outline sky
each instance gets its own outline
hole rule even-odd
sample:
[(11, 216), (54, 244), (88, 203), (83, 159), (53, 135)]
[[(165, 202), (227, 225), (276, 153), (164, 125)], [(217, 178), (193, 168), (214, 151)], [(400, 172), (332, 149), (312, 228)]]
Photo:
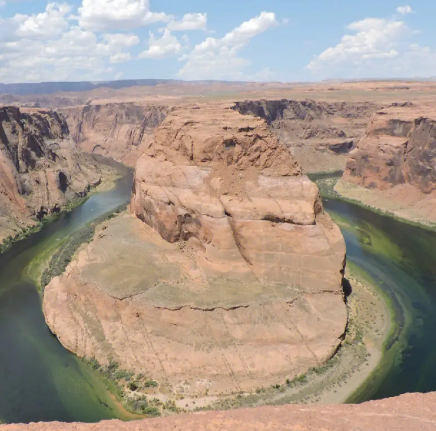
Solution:
[(436, 0), (410, 0), (406, 3), (390, 0), (230, 0), (69, 0), (57, 2), (42, 0), (0, 0), (0, 82), (89, 81), (156, 78), (161, 79), (304, 82), (330, 79), (397, 78), (424, 78), (436, 76)]

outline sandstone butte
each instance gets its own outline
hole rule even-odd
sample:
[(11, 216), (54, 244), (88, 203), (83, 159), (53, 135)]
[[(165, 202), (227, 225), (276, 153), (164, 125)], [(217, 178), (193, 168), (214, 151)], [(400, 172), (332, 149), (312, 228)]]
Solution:
[(156, 419), (148, 419), (136, 422), (105, 421), (98, 424), (86, 424), (44, 423), (24, 425), (5, 425), (0, 427), (3, 431), (116, 431), (249, 431), (262, 431), (266, 430), (283, 431), (423, 431), (432, 431), (436, 429), (436, 393), (431, 394), (410, 394), (395, 398), (370, 402), (359, 405), (337, 405), (333, 406), (311, 405), (292, 405), (273, 407), (262, 407), (222, 412), (211, 412), (182, 415)]
[(0, 112), (0, 242), (10, 236), (14, 236), (23, 229), (33, 224), (47, 214), (57, 212), (72, 199), (79, 196), (85, 196), (91, 187), (97, 185), (102, 179), (102, 168), (90, 157), (78, 152), (75, 144), (70, 136), (68, 127), (63, 117), (53, 111), (35, 110), (22, 111), (14, 107), (1, 107)]
[(241, 115), (228, 104), (180, 106), (173, 108), (157, 130), (152, 143), (139, 160), (136, 168), (130, 214), (125, 214), (101, 225), (91, 244), (85, 246), (63, 275), (55, 279), (46, 287), (43, 306), (47, 324), (65, 347), (82, 357), (95, 358), (100, 362), (117, 361), (122, 368), (144, 373), (159, 382), (160, 393), (186, 396), (217, 395), (246, 391), (284, 381), (323, 363), (334, 355), (341, 343), (347, 322), (342, 283), (345, 260), (345, 244), (341, 232), (324, 211), (317, 187), (305, 176), (287, 148), (279, 143), (263, 119)]
[(345, 196), (361, 200), (365, 203), (394, 213), (402, 217), (424, 222), (436, 222), (436, 176), (434, 167), (436, 160), (436, 116), (432, 108), (405, 103), (379, 111), (374, 115), (363, 138), (349, 156), (342, 182), (338, 185), (337, 190)]

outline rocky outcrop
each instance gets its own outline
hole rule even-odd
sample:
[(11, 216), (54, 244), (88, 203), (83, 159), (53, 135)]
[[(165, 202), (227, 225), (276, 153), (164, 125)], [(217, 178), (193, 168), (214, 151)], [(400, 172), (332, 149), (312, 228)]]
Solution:
[[(341, 285), (344, 249), (342, 236), (324, 213), (317, 188), (307, 177), (302, 175), (300, 167), (290, 153), (269, 130), (264, 120), (239, 115), (224, 107), (205, 108), (195, 107), (175, 108), (157, 131), (153, 144), (139, 160), (136, 170), (131, 209), (138, 217), (156, 230), (167, 242), (190, 241), (199, 247), (203, 266), (218, 276), (239, 279), (255, 279), (268, 282), (285, 282), (300, 288), (320, 290), (319, 281), (323, 280), (323, 291), (337, 291)], [(326, 272), (320, 279), (317, 270)]]
[(0, 108), (0, 240), (13, 236), (23, 228), (47, 215), (58, 211), (74, 197), (85, 196), (90, 187), (100, 182), (102, 175), (100, 169), (92, 158), (80, 155), (70, 137), (68, 127), (63, 117), (54, 112), (35, 110), (23, 112), (13, 107)]
[(87, 105), (79, 107), (66, 108), (58, 110), (65, 116), (74, 140), (81, 149), (88, 153), (105, 155), (132, 166), (135, 166), (137, 160), (151, 142), (154, 130), (164, 119), (168, 110), (167, 106), (137, 103), (110, 103), (101, 105)]
[(253, 115), (266, 120), (275, 134), (283, 142), (290, 147), (295, 157), (302, 166), (306, 172), (336, 171), (344, 169), (348, 154), (364, 134), (371, 115), (379, 108), (375, 104), (366, 102), (357, 103), (345, 102), (324, 102), (308, 100), (301, 101), (291, 100), (259, 100), (255, 101), (236, 102), (235, 109), (245, 115)]
[(413, 111), (397, 112), (381, 111), (374, 116), (369, 126), (366, 134), (348, 160), (344, 177), (349, 181), (368, 188), (387, 189), (402, 184), (411, 184), (424, 193), (429, 193), (436, 190), (436, 172), (435, 168), (436, 158), (436, 120), (430, 118), (420, 117), (416, 118)]
[(45, 423), (25, 425), (14, 425), (0, 426), (1, 431), (45, 431), (49, 430), (70, 431), (109, 431), (113, 430), (128, 431), (167, 431), (171, 430), (184, 431), (210, 431), (218, 429), (222, 431), (246, 431), (270, 429), (276, 431), (294, 430), (307, 431), (337, 431), (360, 430), (383, 431), (408, 431), (415, 430), (430, 431), (436, 429), (436, 393), (428, 394), (410, 394), (390, 399), (370, 402), (358, 405), (312, 406), (293, 405), (247, 409), (223, 412), (203, 412), (194, 414), (124, 423), (119, 421), (107, 421), (96, 424), (75, 424)]
[(347, 321), (347, 315), (341, 286), (345, 259), (345, 245), (341, 233), (324, 212), (317, 187), (305, 176), (289, 152), (270, 131), (264, 120), (239, 114), (226, 105), (181, 106), (173, 109), (155, 133), (154, 141), (137, 163), (131, 206), (132, 215), (127, 214), (105, 223), (97, 233), (93, 242), (85, 247), (62, 277), (54, 279), (45, 290), (44, 311), (48, 324), (64, 346), (81, 356), (94, 357), (104, 364), (113, 359), (122, 367), (144, 373), (159, 382), (159, 391), (172, 397), (193, 396), (206, 397), (251, 390), (286, 380), (328, 360), (340, 346)]
[[(374, 195), (381, 203), (371, 202), (376, 206), (383, 208), (388, 204), (390, 210), (396, 212), (400, 211), (405, 218), (421, 218), (428, 221), (436, 221), (436, 216), (432, 216), (436, 207), (436, 117), (429, 117), (430, 112), (409, 104), (402, 107), (393, 107), (375, 114), (364, 137), (350, 155), (343, 178), (343, 182), (374, 191)], [(370, 193), (364, 192), (361, 197), (365, 198)], [(342, 186), (341, 190), (346, 194), (346, 187)], [(408, 217), (407, 211), (411, 212)]]

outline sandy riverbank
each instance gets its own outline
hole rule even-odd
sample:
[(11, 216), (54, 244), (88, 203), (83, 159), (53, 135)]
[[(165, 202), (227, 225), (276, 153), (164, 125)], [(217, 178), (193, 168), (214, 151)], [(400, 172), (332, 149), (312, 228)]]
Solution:
[(339, 179), (334, 186), (334, 190), (339, 196), (339, 198), (350, 201), (358, 205), (363, 206), (397, 219), (404, 222), (418, 225), (422, 227), (436, 230), (436, 198), (435, 194), (429, 194), (419, 193), (409, 185), (401, 185), (385, 191), (368, 189)]

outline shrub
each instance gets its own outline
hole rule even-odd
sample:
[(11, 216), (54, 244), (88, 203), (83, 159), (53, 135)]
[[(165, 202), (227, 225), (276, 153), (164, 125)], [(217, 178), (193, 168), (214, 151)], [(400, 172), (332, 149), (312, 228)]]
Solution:
[(145, 382), (144, 387), (147, 388), (154, 388), (158, 386), (158, 383), (156, 381), (152, 380), (149, 380)]

